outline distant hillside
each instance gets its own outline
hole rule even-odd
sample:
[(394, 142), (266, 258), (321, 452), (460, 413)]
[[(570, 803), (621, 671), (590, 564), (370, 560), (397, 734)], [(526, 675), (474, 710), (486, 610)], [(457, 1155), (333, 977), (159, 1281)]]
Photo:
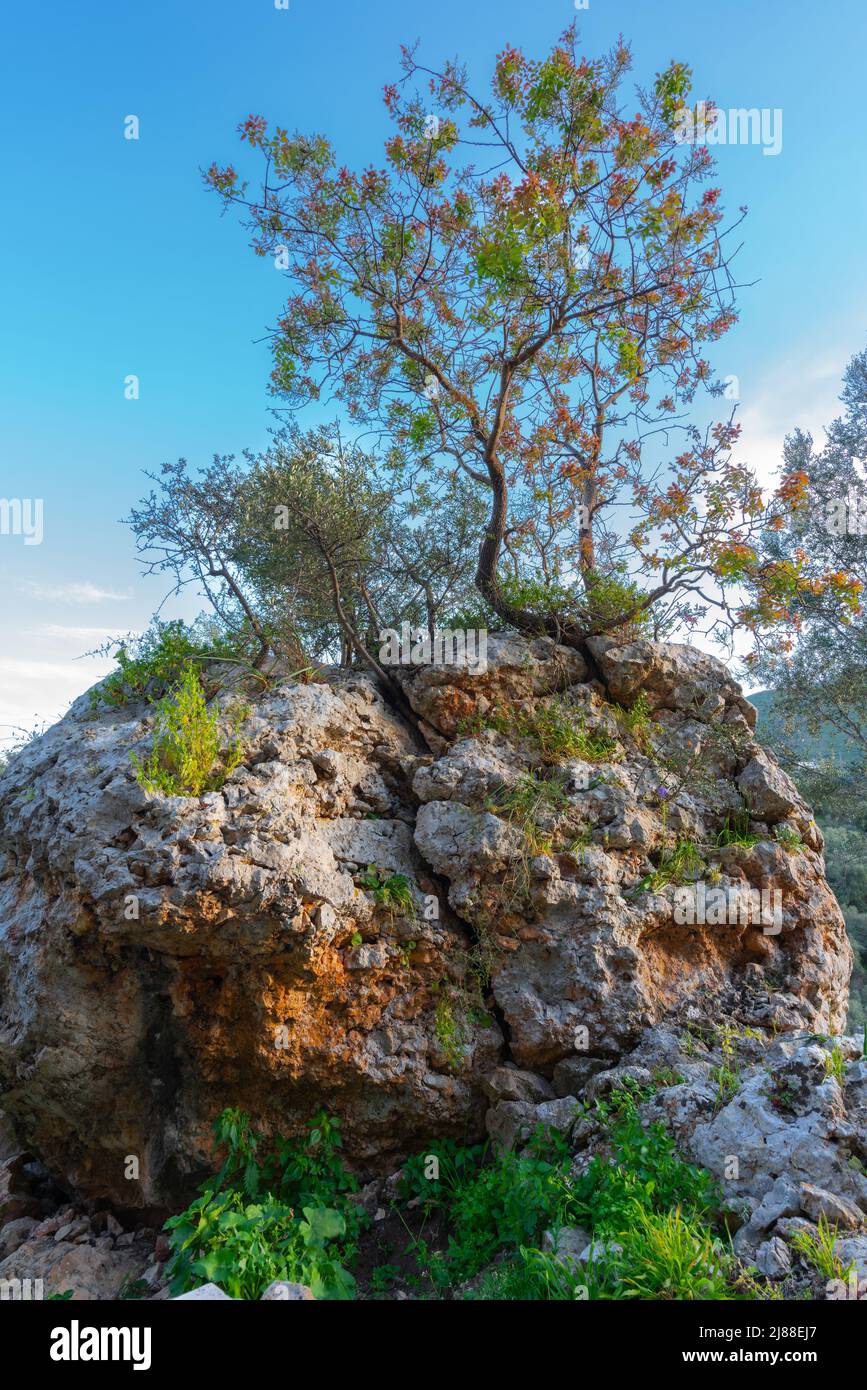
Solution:
[[(805, 731), (788, 733), (780, 729), (780, 734), (803, 761), (818, 763), (831, 756), (843, 764), (855, 761), (855, 752), (852, 741), (826, 724), (816, 737)], [(772, 691), (763, 691), (750, 694), (747, 698), (759, 710), (758, 733), (764, 739), (770, 739), (774, 723), (773, 710), (774, 695)]]

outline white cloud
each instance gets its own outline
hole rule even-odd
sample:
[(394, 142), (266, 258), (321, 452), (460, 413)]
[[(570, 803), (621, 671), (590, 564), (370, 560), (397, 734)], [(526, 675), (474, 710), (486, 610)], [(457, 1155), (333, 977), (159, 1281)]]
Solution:
[(108, 673), (114, 664), (110, 658), (86, 658), (79, 660), (56, 661), (5, 657), (0, 659), (0, 747), (13, 741), (17, 730), (28, 729), (55, 721), (84, 690)]
[(35, 635), (59, 642), (82, 645), (85, 649), (90, 650), (109, 641), (122, 638), (125, 634), (118, 632), (117, 628), (78, 626), (72, 626), (57, 624), (42, 624), (36, 630)]
[(826, 351), (822, 356), (805, 351), (763, 373), (752, 396), (741, 382), (742, 405), (736, 417), (742, 427), (737, 455), (754, 468), (764, 486), (772, 485), (782, 462), (784, 437), (798, 428), (811, 434), (820, 448), (825, 441), (825, 429), (843, 410), (839, 399), (844, 368), (851, 355), (850, 349), (841, 347), (838, 352)]
[(94, 604), (102, 602), (117, 602), (126, 601), (130, 598), (130, 594), (103, 589), (89, 582), (71, 582), (59, 585), (46, 585), (30, 582), (22, 585), (20, 590), (40, 600), (74, 604)]

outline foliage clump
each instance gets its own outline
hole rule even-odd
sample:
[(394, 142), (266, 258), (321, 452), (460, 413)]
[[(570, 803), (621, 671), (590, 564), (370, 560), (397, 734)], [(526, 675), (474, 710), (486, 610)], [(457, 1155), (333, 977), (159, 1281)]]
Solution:
[(143, 760), (134, 751), (131, 756), (137, 779), (146, 790), (172, 796), (201, 796), (204, 792), (219, 790), (241, 761), (244, 752), (239, 731), (248, 710), (237, 705), (231, 713), (232, 732), (230, 746), (223, 748), (217, 708), (209, 711), (199, 675), (192, 663), (184, 667), (178, 683), (157, 703), (154, 729), (150, 751)]
[(354, 1296), (355, 1281), (344, 1265), (352, 1258), (364, 1215), (347, 1197), (357, 1189), (357, 1181), (341, 1162), (340, 1122), (321, 1111), (309, 1123), (305, 1139), (289, 1141), (278, 1135), (268, 1143), (254, 1130), (248, 1114), (232, 1108), (221, 1113), (214, 1127), (216, 1143), (228, 1151), (218, 1175), (202, 1186), (201, 1194), (185, 1211), (165, 1222), (172, 1252), (167, 1268), (173, 1297), (206, 1281), (215, 1283), (233, 1298), (257, 1299), (274, 1279), (307, 1284), (318, 1299), (346, 1299)]
[(387, 909), (392, 917), (399, 915), (409, 919), (414, 919), (416, 915), (416, 908), (410, 880), (402, 873), (392, 873), (370, 864), (359, 881), (361, 886), (371, 892), (377, 903)]
[[(453, 1289), (472, 1299), (530, 1300), (619, 1299), (749, 1299), (777, 1297), (775, 1289), (739, 1266), (727, 1247), (721, 1218), (722, 1190), (710, 1173), (683, 1160), (662, 1123), (643, 1125), (637, 1108), (654, 1090), (630, 1082), (581, 1110), (603, 1128), (606, 1143), (583, 1174), (574, 1175), (570, 1147), (559, 1131), (539, 1126), (520, 1153), (463, 1148), (444, 1140), (406, 1164), (398, 1198), (448, 1221), (445, 1248), (435, 1249), (422, 1233), (411, 1242), (419, 1265), (418, 1286), (439, 1291)], [(585, 1265), (539, 1247), (544, 1230), (556, 1234), (563, 1226), (587, 1229), (594, 1251)]]
[(208, 666), (217, 663), (236, 665), (246, 672), (253, 670), (243, 643), (212, 625), (201, 623), (189, 626), (179, 619), (166, 622), (155, 619), (141, 636), (108, 645), (118, 664), (117, 669), (111, 673), (90, 692), (91, 706), (95, 709), (102, 705), (113, 708), (122, 707), (133, 701), (154, 702), (179, 685), (189, 667), (195, 667), (203, 676)]

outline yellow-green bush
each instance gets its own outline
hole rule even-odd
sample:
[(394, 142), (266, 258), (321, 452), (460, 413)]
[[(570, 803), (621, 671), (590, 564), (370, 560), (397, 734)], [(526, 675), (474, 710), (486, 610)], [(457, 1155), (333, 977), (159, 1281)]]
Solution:
[(207, 791), (218, 790), (241, 760), (242, 752), (238, 730), (247, 710), (237, 707), (233, 713), (233, 742), (222, 752), (218, 710), (209, 710), (199, 676), (192, 664), (187, 664), (177, 684), (156, 706), (156, 720), (151, 748), (147, 758), (142, 761), (134, 752), (131, 757), (138, 781), (149, 791), (158, 791), (167, 795), (198, 796)]

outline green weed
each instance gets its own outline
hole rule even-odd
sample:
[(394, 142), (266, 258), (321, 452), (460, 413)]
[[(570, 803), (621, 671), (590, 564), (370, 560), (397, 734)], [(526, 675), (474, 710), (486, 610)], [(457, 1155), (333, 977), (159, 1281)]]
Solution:
[(730, 845), (736, 845), (749, 848), (758, 843), (758, 837), (750, 832), (750, 818), (748, 809), (728, 814), (725, 827), (717, 836), (716, 843), (720, 848)]
[(219, 790), (241, 761), (243, 750), (240, 738), (240, 727), (249, 712), (246, 707), (236, 707), (230, 714), (233, 738), (228, 748), (222, 749), (218, 710), (209, 711), (198, 673), (192, 665), (187, 665), (177, 686), (159, 702), (156, 708), (156, 719), (150, 752), (143, 761), (133, 752), (131, 758), (137, 779), (146, 790), (172, 796), (199, 796), (206, 791)]
[(679, 838), (671, 851), (663, 850), (658, 867), (639, 882), (632, 891), (634, 896), (647, 891), (655, 892), (666, 886), (683, 884), (686, 880), (696, 880), (706, 868), (705, 862), (695, 842), (688, 838)]
[(215, 663), (234, 665), (261, 684), (267, 684), (267, 678), (253, 667), (242, 640), (206, 631), (197, 625), (190, 627), (180, 620), (164, 622), (156, 620), (142, 636), (108, 645), (100, 654), (112, 651), (119, 666), (90, 692), (91, 707), (96, 709), (101, 705), (116, 708), (138, 700), (152, 702), (178, 686), (188, 668), (192, 666), (203, 672), (208, 665)]
[(238, 1109), (223, 1111), (214, 1126), (216, 1144), (227, 1147), (226, 1157), (217, 1175), (204, 1184), (200, 1196), (183, 1212), (166, 1222), (172, 1253), (167, 1268), (174, 1296), (202, 1282), (214, 1281), (234, 1298), (256, 1299), (275, 1278), (308, 1284), (317, 1298), (348, 1298), (354, 1295), (354, 1281), (344, 1266), (365, 1216), (348, 1196), (357, 1189), (357, 1181), (341, 1162), (340, 1123), (322, 1111), (310, 1121), (304, 1140), (287, 1140), (278, 1135), (266, 1142), (254, 1129), (250, 1117)]
[(827, 1280), (836, 1279), (846, 1283), (854, 1266), (854, 1261), (844, 1268), (841, 1257), (836, 1252), (837, 1225), (831, 1226), (826, 1216), (820, 1214), (816, 1236), (809, 1232), (796, 1232), (791, 1238), (790, 1243), (819, 1274)]
[(361, 886), (371, 892), (378, 904), (388, 909), (392, 917), (401, 916), (414, 921), (416, 914), (415, 903), (409, 879), (405, 875), (398, 873), (390, 873), (373, 865), (369, 865), (360, 880)]
[(835, 1044), (826, 1056), (824, 1064), (825, 1079), (835, 1078), (842, 1086), (844, 1080), (846, 1064), (844, 1054), (839, 1044)]
[(792, 853), (801, 852), (804, 847), (802, 838), (797, 828), (788, 824), (778, 824), (774, 829), (774, 838), (787, 852)]

